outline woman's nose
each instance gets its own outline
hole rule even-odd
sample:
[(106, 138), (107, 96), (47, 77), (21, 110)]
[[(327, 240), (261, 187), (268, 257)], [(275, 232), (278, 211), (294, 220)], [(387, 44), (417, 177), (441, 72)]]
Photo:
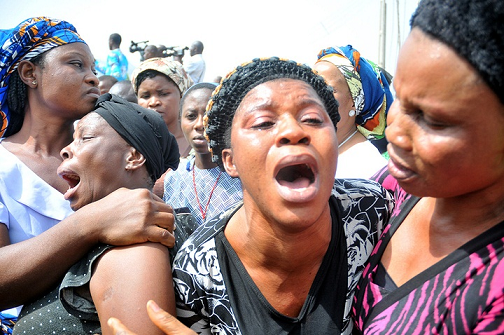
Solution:
[(203, 130), (204, 129), (203, 116), (204, 115), (199, 115), (195, 121), (194, 128), (195, 129), (199, 130)]
[(278, 121), (280, 130), (277, 139), (278, 145), (293, 144), (304, 144), (308, 145), (311, 141), (311, 137), (298, 122), (294, 117), (290, 116)]
[(72, 157), (71, 144), (69, 144), (60, 151), (60, 156), (61, 156), (63, 160), (70, 159)]
[(158, 106), (159, 104), (159, 99), (155, 96), (154, 95), (150, 97), (148, 101), (148, 106), (151, 107)]

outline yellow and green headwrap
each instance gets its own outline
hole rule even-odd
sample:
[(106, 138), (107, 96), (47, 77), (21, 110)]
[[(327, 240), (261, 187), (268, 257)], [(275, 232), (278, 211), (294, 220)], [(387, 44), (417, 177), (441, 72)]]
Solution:
[(357, 114), (356, 121), (358, 130), (367, 138), (372, 139), (379, 139), (383, 138), (386, 125), (386, 116), (393, 99), (388, 82), (384, 74), (376, 64), (361, 57), (359, 52), (350, 45), (343, 47), (332, 47), (324, 49), (319, 52), (317, 62), (324, 61), (328, 61), (335, 65), (341, 72), (346, 80), (353, 99)]
[(30, 60), (47, 51), (55, 47), (71, 43), (78, 42), (85, 43), (78, 34), (74, 26), (67, 22), (46, 17), (33, 17), (22, 22), (13, 29), (0, 30), (0, 115), (1, 119), (0, 124), (0, 137), (2, 137), (9, 123), (10, 116), (6, 101), (9, 82), (12, 73), (17, 70), (19, 63), (24, 60)]

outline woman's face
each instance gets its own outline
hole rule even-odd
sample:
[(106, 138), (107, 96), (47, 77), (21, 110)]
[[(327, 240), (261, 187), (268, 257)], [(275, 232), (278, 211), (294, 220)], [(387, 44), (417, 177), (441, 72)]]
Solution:
[(406, 191), (415, 195), (443, 198), (458, 196), (476, 192), (492, 187), (504, 190), (504, 107), (490, 88), (481, 80), (476, 71), (450, 48), (441, 42), (432, 39), (415, 27), (407, 39), (400, 53), (394, 83), (397, 96), (388, 114), (386, 136), (389, 142), (388, 149), (390, 156), (389, 171)]
[(164, 75), (160, 74), (152, 78), (146, 78), (140, 85), (138, 89), (138, 103), (140, 106), (154, 110), (161, 114), (167, 126), (170, 127), (177, 124), (178, 120), (180, 97), (180, 91), (174, 82), (170, 80)]
[(325, 61), (320, 61), (314, 65), (313, 69), (326, 80), (327, 83), (333, 88), (335, 97), (339, 104), (339, 108), (338, 108), (341, 118), (338, 124), (338, 133), (340, 133), (340, 129), (343, 135), (347, 135), (348, 129), (355, 129), (355, 117), (349, 117), (349, 110), (355, 110), (353, 98), (352, 97), (346, 80), (340, 70), (332, 63)]
[(202, 88), (191, 91), (188, 96), (185, 97), (183, 107), (182, 105), (181, 127), (185, 137), (195, 151), (201, 154), (209, 153), (208, 144), (204, 135), (203, 118), (205, 114), (205, 110), (212, 93), (212, 90), (207, 88)]
[(64, 194), (65, 199), (70, 201), (72, 209), (76, 210), (92, 202), (99, 200), (120, 187), (127, 186), (128, 176), (126, 172), (127, 159), (132, 147), (97, 113), (91, 112), (77, 123), (73, 142), (61, 150), (63, 161), (58, 169), (58, 175), (67, 181), (70, 189)]
[(232, 123), (231, 134), (231, 148), (223, 150), (223, 159), (226, 169), (232, 176), (239, 177), (243, 186), (245, 205), (258, 211), (267, 218), (284, 225), (290, 229), (297, 229), (313, 223), (326, 210), (334, 181), (337, 158), (337, 144), (335, 128), (326, 111), (322, 101), (310, 85), (300, 80), (283, 79), (269, 81), (254, 88), (245, 96), (237, 110)]
[(80, 118), (93, 109), (95, 103), (100, 94), (98, 87), (99, 81), (95, 74), (95, 67), (94, 58), (88, 46), (83, 43), (72, 43), (49, 50), (45, 55), (41, 66), (37, 66), (34, 73), (38, 84), (35, 94), (37, 101), (36, 103), (45, 105), (53, 113), (58, 113), (60, 116), (74, 120)]

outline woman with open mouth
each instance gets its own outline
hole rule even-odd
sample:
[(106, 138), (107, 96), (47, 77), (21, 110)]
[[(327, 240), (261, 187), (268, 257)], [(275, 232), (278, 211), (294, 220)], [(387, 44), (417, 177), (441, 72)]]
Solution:
[(34, 17), (25, 20), (12, 29), (0, 29), (0, 268), (0, 310), (11, 309), (6, 313), (0, 312), (0, 318), (9, 317), (11, 322), (17, 317), (19, 306), (39, 296), (54, 286), (69, 267), (83, 256), (98, 243), (110, 243), (118, 245), (128, 245), (149, 240), (161, 242), (168, 246), (173, 246), (174, 241), (170, 231), (173, 226), (173, 215), (170, 207), (146, 190), (119, 190), (74, 213), (63, 195), (68, 190), (68, 184), (57, 176), (57, 169), (62, 160), (59, 152), (72, 141), (74, 122), (92, 110), (100, 94), (95, 69), (95, 60), (89, 47), (70, 22), (44, 17)]
[[(99, 245), (70, 269), (61, 283), (44, 296), (24, 306), (14, 330), (14, 334), (58, 334), (111, 333), (107, 326), (102, 328), (101, 321), (106, 322), (110, 316), (120, 316), (135, 331), (148, 334), (161, 333), (150, 321), (145, 310), (132, 307), (145, 305), (149, 299), (156, 298), (163, 307), (174, 312), (174, 300), (168, 248), (159, 243), (147, 242), (130, 246), (113, 248), (109, 245)], [(61, 151), (63, 161), (58, 169), (58, 175), (67, 182), (69, 187), (64, 196), (75, 211), (106, 196), (119, 188), (151, 190), (156, 180), (169, 168), (176, 168), (179, 161), (178, 147), (174, 136), (170, 134), (159, 114), (107, 93), (99, 98), (94, 110), (85, 116), (77, 124), (73, 142)], [(185, 236), (176, 235), (181, 244)], [(181, 226), (176, 233), (183, 233)]]
[[(177, 318), (197, 332), (228, 334), (350, 334), (352, 330), (349, 313), (356, 284), (378, 236), (378, 229), (388, 218), (392, 203), (388, 193), (375, 182), (366, 180), (334, 180), (337, 157), (336, 125), (339, 119), (337, 103), (330, 88), (322, 78), (305, 65), (274, 57), (244, 63), (229, 74), (215, 91), (207, 108), (206, 133), (215, 162), (231, 176), (241, 179), (243, 193), (243, 203), (199, 227), (178, 252), (173, 265), (173, 274), (177, 303)], [(113, 318), (110, 324), (118, 325)]]

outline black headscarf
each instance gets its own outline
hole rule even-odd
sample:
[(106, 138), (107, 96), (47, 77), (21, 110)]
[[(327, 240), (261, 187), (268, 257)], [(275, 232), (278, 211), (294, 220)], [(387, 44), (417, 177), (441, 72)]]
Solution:
[(146, 163), (147, 169), (151, 177), (155, 181), (169, 168), (176, 170), (179, 163), (179, 152), (177, 143), (175, 138), (168, 130), (161, 116), (157, 112), (142, 107), (117, 96), (108, 93), (101, 96), (97, 101), (93, 111), (103, 117), (110, 126), (129, 144), (140, 152), (146, 159)]

